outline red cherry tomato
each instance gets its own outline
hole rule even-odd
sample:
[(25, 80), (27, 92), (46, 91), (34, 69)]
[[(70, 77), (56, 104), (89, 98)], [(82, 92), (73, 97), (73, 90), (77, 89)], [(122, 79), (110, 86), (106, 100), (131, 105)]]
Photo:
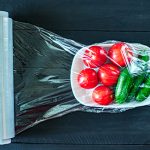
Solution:
[(125, 67), (129, 62), (130, 64), (131, 59), (133, 55), (131, 48), (129, 48), (129, 46), (123, 42), (119, 42), (115, 44), (109, 49), (108, 55), (110, 58), (110, 59), (113, 63), (119, 65), (117, 66)]
[(78, 78), (78, 82), (81, 87), (86, 89), (95, 88), (93, 87), (97, 86), (98, 82), (98, 77), (96, 71), (92, 69), (88, 68), (87, 68), (83, 70), (79, 73)]
[(116, 84), (119, 76), (120, 75), (120, 71), (118, 67), (116, 65), (112, 64), (105, 64), (99, 68), (98, 75), (99, 79), (101, 83), (107, 86), (112, 86)]
[(95, 88), (92, 94), (92, 97), (95, 102), (101, 105), (106, 105), (110, 104), (113, 100), (114, 96), (113, 95), (113, 91), (109, 88), (106, 86), (97, 86), (99, 87)]
[(88, 48), (90, 49), (85, 50), (85, 53), (83, 57), (83, 61), (85, 65), (91, 68), (95, 68), (100, 66), (106, 62), (107, 58), (107, 54), (106, 50), (102, 47), (98, 46), (92, 46), (90, 47)]

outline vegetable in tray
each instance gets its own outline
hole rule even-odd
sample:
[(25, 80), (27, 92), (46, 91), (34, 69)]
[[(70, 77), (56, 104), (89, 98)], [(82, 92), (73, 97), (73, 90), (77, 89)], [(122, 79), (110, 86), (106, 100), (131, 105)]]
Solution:
[[(138, 51), (138, 49), (134, 48), (129, 44), (124, 42), (117, 42), (106, 48), (100, 45), (94, 45), (87, 47), (82, 56), (83, 64), (85, 69), (81, 70), (81, 72), (78, 72), (78, 78), (77, 80), (79, 84), (80, 88), (84, 88), (89, 91), (85, 92), (90, 94), (93, 101), (100, 105), (109, 105), (115, 103), (121, 105), (125, 103), (129, 103), (132, 101), (140, 102), (144, 100), (149, 97), (150, 93), (150, 74), (148, 73), (149, 53), (145, 50), (143, 50)], [(136, 73), (132, 72), (131, 68), (134, 68), (136, 71)], [(142, 51), (145, 53), (140, 52)]]

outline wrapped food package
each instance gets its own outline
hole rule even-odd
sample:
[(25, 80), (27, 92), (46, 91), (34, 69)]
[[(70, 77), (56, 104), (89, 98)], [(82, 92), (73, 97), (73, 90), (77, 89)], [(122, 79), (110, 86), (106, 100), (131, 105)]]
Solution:
[[(2, 127), (0, 133), (1, 140), (8, 139), (10, 140), (0, 143), (9, 143), (11, 138), (17, 134), (43, 121), (61, 116), (74, 111), (81, 111), (99, 113), (103, 112), (114, 113), (122, 112), (137, 107), (150, 105), (150, 78), (149, 73), (150, 63), (149, 59), (150, 55), (150, 49), (148, 46), (138, 43), (131, 43), (124, 41), (118, 41), (110, 40), (89, 45), (85, 45), (77, 42), (70, 39), (64, 38), (52, 32), (31, 24), (14, 21), (8, 17), (8, 13), (2, 12), (0, 23), (1, 45), (1, 73), (2, 75), (0, 80), (2, 84), (1, 91), (1, 111), (3, 115), (0, 122)], [(10, 107), (6, 108), (6, 102)], [(8, 90), (4, 90), (5, 87)]]

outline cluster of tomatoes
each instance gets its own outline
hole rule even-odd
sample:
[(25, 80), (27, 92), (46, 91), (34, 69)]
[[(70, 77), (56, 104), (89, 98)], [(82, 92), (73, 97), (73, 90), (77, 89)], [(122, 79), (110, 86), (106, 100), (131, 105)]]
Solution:
[[(131, 61), (132, 53), (131, 49), (129, 47), (126, 43), (122, 42), (118, 42), (111, 46), (107, 52), (104, 47), (96, 45), (92, 46), (85, 50), (85, 52), (82, 58), (83, 62), (86, 67), (86, 68), (79, 73), (78, 78), (78, 82), (81, 88), (90, 89), (95, 88), (93, 91), (92, 95), (92, 99), (96, 102), (101, 105), (106, 105), (110, 104), (113, 100), (114, 98), (113, 93), (113, 89), (112, 87), (116, 85), (120, 74), (120, 69), (121, 67), (125, 67), (127, 63)], [(101, 83), (100, 84), (100, 85), (97, 84)]]

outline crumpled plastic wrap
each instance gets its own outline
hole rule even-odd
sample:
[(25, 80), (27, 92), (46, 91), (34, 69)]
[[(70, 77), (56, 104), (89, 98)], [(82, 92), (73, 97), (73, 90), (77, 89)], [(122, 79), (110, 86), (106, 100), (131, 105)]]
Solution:
[[(78, 51), (87, 46), (69, 39), (64, 38), (58, 35), (39, 27), (30, 24), (13, 21), (13, 30), (14, 62), (15, 99), (16, 119), (16, 134), (17, 134), (45, 120), (50, 119), (61, 116), (70, 112), (79, 111), (93, 112), (97, 113), (104, 112), (109, 112), (113, 113), (122, 112), (126, 110), (135, 107), (121, 107), (116, 108), (106, 107), (91, 107), (80, 104), (74, 95), (71, 86), (71, 81), (70, 77), (72, 62), (75, 56)], [(130, 44), (135, 48), (143, 48), (149, 51), (150, 49), (149, 47), (139, 44)], [(111, 43), (115, 43), (117, 41), (108, 41), (103, 44)]]

